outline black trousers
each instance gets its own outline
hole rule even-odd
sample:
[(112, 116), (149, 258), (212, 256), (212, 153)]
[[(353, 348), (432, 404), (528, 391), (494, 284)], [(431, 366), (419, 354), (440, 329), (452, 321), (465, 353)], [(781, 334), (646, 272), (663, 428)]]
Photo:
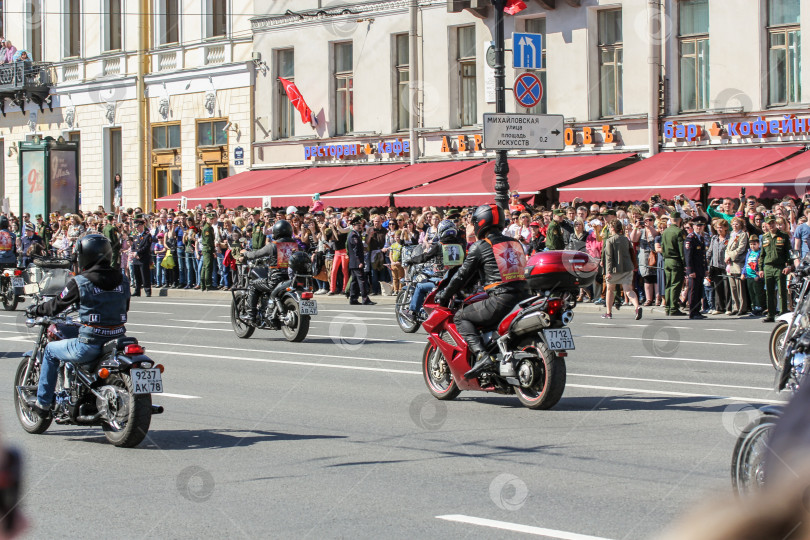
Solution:
[(731, 294), (728, 279), (725, 275), (725, 269), (714, 267), (709, 268), (709, 276), (711, 281), (714, 286), (715, 300), (715, 309), (721, 312), (731, 311)]
[(251, 314), (255, 314), (258, 305), (259, 293), (266, 292), (271, 294), (271, 298), (274, 298), (278, 295), (282, 288), (284, 288), (291, 282), (280, 278), (272, 279), (266, 279), (262, 278), (262, 279), (251, 280), (247, 299)]
[(351, 268), (349, 271), (351, 276), (350, 295), (350, 301), (357, 301), (360, 295), (364, 301), (368, 298), (368, 284), (366, 280), (366, 276), (362, 268)]
[(687, 299), (689, 306), (689, 316), (695, 316), (700, 315), (701, 311), (704, 288), (703, 283), (705, 276), (703, 273), (696, 273), (696, 278), (687, 277)]
[(454, 321), (458, 330), (469, 346), (470, 352), (474, 355), (484, 351), (483, 343), (479, 329), (486, 330), (494, 329), (509, 312), (521, 301), (529, 297), (526, 292), (511, 292), (490, 293), (490, 297), (482, 301), (464, 307), (455, 314)]
[(148, 295), (151, 295), (151, 272), (148, 264), (143, 264), (136, 261), (133, 265), (135, 288), (135, 295), (140, 295), (141, 289), (143, 287)]

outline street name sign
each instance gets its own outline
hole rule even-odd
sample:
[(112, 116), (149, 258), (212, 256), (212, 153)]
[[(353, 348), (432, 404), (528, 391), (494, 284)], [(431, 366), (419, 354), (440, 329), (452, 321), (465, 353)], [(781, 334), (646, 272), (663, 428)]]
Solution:
[(517, 69), (542, 69), (542, 34), (524, 33), (513, 33), (512, 41), (513, 63), (513, 67)]
[(497, 114), (483, 114), (483, 147), (488, 150), (563, 150), (565, 146), (564, 139), (564, 115), (548, 115), (506, 114), (501, 113)]

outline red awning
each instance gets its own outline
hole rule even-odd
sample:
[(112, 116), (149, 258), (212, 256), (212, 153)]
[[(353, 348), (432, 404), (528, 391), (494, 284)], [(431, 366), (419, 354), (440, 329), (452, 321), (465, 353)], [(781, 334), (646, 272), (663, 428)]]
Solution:
[[(630, 152), (621, 154), (611, 154), (537, 158), (513, 158), (508, 161), (510, 189), (516, 190), (523, 195), (533, 195), (539, 191), (577, 178), (614, 164), (636, 155)], [(482, 204), (494, 201), (495, 161), (490, 161), (481, 167), (477, 167), (427, 185), (395, 194), (395, 205), (400, 206), (421, 206), (427, 204), (442, 206), (468, 206)]]
[(640, 162), (602, 176), (560, 188), (560, 200), (568, 202), (578, 197), (588, 201), (623, 201), (644, 200), (657, 193), (666, 198), (682, 193), (690, 198), (698, 198), (703, 185), (766, 167), (800, 151), (803, 147), (783, 146), (768, 148), (721, 149), (669, 152), (661, 153)]
[(217, 198), (227, 207), (232, 208), (240, 205), (247, 206), (261, 206), (263, 197), (272, 195), (272, 186), (281, 183), (287, 184), (293, 177), (297, 177), (304, 169), (274, 169), (247, 171), (210, 184), (170, 195), (159, 199), (155, 201), (157, 208), (178, 208), (182, 197), (186, 197), (188, 201), (188, 207), (193, 208), (198, 205), (217, 204)]
[(478, 160), (457, 161), (428, 163), (420, 163), (408, 166), (379, 178), (336, 191), (321, 197), (325, 204), (340, 207), (352, 206), (369, 207), (389, 206), (391, 194), (418, 186), (472, 169), (476, 169), (485, 162)]
[[(274, 185), (271, 193), (273, 206), (305, 206), (309, 207), (312, 203), (312, 197), (316, 192), (322, 195), (379, 178), (403, 169), (408, 164), (402, 163), (395, 164), (367, 165), (313, 167), (296, 176), (294, 182), (287, 182), (282, 185)], [(328, 199), (324, 199), (324, 204), (332, 204), (327, 203)]]
[(773, 198), (780, 198), (786, 195), (793, 197), (803, 197), (810, 189), (810, 152), (805, 152), (764, 168), (710, 184), (710, 198), (729, 197), (738, 197), (742, 186), (746, 188), (746, 195), (764, 199)]

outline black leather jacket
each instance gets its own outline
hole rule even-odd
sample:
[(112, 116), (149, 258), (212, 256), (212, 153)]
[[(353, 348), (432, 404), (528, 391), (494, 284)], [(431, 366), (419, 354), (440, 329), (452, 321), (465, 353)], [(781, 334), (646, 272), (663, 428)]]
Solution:
[(490, 294), (499, 294), (505, 292), (523, 293), (526, 289), (524, 273), (525, 265), (525, 256), (522, 260), (523, 264), (512, 268), (520, 271), (513, 281), (504, 282), (493, 248), (500, 249), (504, 247), (498, 245), (508, 242), (512, 243), (511, 247), (517, 255), (523, 255), (523, 249), (518, 241), (499, 232), (494, 232), (487, 235), (485, 239), (480, 240), (471, 246), (463, 264), (451, 279), (442, 293), (442, 298), (446, 299), (451, 297), (472, 281), (477, 272), (478, 280)]
[(267, 257), (267, 265), (270, 269), (268, 279), (277, 281), (288, 279), (288, 270), (285, 268), (272, 268), (278, 265), (277, 250), (276, 243), (293, 243), (298, 244), (291, 238), (281, 238), (268, 243), (263, 247), (259, 249), (246, 252), (245, 257), (250, 260)]

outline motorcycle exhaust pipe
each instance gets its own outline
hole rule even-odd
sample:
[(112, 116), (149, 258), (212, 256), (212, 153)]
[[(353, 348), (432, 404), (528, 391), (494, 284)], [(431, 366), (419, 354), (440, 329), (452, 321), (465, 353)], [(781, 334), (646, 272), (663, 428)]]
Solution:
[(154, 415), (161, 414), (164, 412), (164, 408), (161, 406), (156, 405), (152, 405), (151, 408), (151, 414)]
[(102, 417), (104, 413), (98, 412), (92, 415), (88, 415), (80, 416), (76, 417), (76, 423), (80, 425), (85, 424), (94, 424), (98, 422)]

